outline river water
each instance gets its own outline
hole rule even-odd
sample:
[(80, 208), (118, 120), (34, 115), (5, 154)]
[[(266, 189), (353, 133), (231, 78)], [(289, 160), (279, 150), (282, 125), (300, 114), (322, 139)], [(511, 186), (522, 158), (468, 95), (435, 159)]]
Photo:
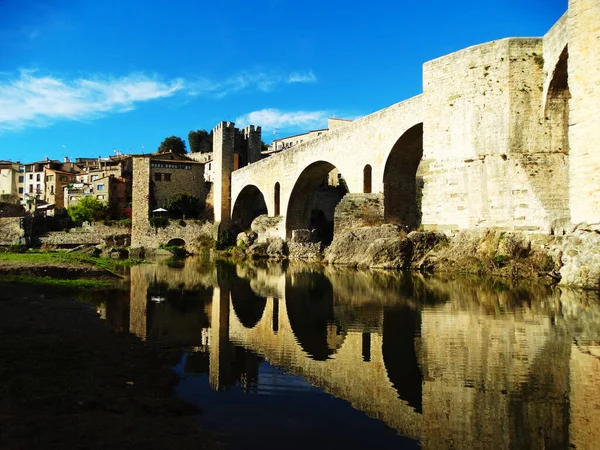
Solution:
[(175, 393), (202, 408), (198, 426), (222, 432), (231, 449), (389, 448), (462, 449), (600, 449), (600, 305), (598, 293), (539, 287), (508, 286), (461, 279), (427, 278), (390, 272), (359, 271), (305, 264), (217, 264), (191, 257), (184, 261), (168, 260), (131, 267), (129, 291), (106, 294), (99, 310), (115, 329), (133, 333), (151, 345), (174, 350), (179, 361), (174, 369), (181, 377)]

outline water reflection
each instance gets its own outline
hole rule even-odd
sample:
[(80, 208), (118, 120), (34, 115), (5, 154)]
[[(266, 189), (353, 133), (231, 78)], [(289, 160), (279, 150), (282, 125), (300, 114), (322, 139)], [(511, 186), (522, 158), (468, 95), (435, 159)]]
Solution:
[[(302, 432), (315, 439), (316, 416), (322, 423), (337, 415), (345, 418), (338, 431), (332, 421), (327, 432), (342, 440), (347, 449), (361, 447), (395, 448), (413, 445), (400, 435), (418, 441), (423, 448), (592, 448), (600, 437), (600, 308), (597, 294), (556, 289), (511, 287), (449, 279), (413, 277), (382, 272), (353, 271), (294, 264), (286, 268), (275, 265), (213, 265), (191, 260), (174, 268), (161, 264), (132, 267), (128, 325), (131, 331), (153, 345), (185, 347), (178, 370), (184, 378), (178, 392), (203, 406), (207, 417), (215, 410), (223, 414), (214, 426), (236, 436), (244, 431), (223, 425), (252, 402), (244, 394), (257, 394), (247, 421), (263, 428), (267, 415), (271, 424), (264, 433), (285, 434), (292, 416), (305, 425)], [(313, 400), (318, 392), (334, 395), (389, 427), (378, 428), (363, 415), (345, 411), (342, 400)], [(232, 405), (232, 397), (214, 397), (199, 387), (203, 382), (214, 392), (231, 391), (246, 399)], [(106, 317), (123, 326), (123, 309), (106, 303)], [(285, 398), (286, 412), (275, 414), (277, 402), (261, 400), (264, 394)], [(310, 398), (310, 413), (295, 417)], [(301, 448), (305, 441), (272, 447)], [(257, 434), (256, 427), (245, 432)]]

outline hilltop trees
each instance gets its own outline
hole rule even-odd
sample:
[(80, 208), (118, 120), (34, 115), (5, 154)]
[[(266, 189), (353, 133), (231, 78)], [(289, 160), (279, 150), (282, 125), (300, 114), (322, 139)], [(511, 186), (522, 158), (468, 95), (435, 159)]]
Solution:
[(195, 131), (191, 130), (188, 134), (188, 139), (191, 153), (196, 153), (198, 152), (203, 153), (207, 153), (212, 152), (213, 142), (213, 135), (205, 130), (197, 130)]
[(165, 153), (171, 151), (175, 153), (183, 155), (187, 153), (186, 145), (184, 141), (180, 138), (176, 136), (170, 136), (165, 139), (160, 145), (158, 149), (158, 153)]

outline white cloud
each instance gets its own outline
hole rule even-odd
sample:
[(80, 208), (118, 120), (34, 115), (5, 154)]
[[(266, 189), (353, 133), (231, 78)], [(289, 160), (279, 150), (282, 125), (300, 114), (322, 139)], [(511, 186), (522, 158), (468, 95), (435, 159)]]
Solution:
[(309, 83), (316, 82), (317, 78), (316, 77), (312, 71), (308, 71), (310, 72), (302, 73), (298, 72), (294, 72), (289, 75), (288, 82), (291, 83)]
[[(244, 90), (253, 89), (263, 92), (272, 91), (277, 84), (313, 81), (317, 79), (312, 72), (304, 73), (295, 72), (286, 77), (275, 72), (253, 71), (244, 71), (221, 80), (213, 80), (205, 78), (193, 80), (176, 79), (164, 80), (142, 74), (131, 74), (117, 78), (97, 75), (97, 76), (74, 79), (61, 78), (50, 75), (43, 75), (34, 70), (22, 70), (17, 75), (4, 73), (0, 73), (0, 132), (21, 129), (30, 126), (47, 126), (59, 120), (73, 120), (80, 121), (94, 119), (113, 113), (132, 111), (139, 103), (170, 97), (182, 93), (192, 96), (201, 96), (219, 98)], [(279, 119), (298, 126), (317, 121), (314, 112), (285, 113)], [(260, 115), (267, 122), (271, 109), (252, 113)], [(268, 120), (272, 122), (277, 119), (273, 117)]]
[(285, 129), (308, 129), (323, 128), (327, 126), (327, 118), (332, 115), (326, 111), (299, 111), (285, 112), (275, 109), (263, 109), (245, 114), (235, 119), (235, 124), (241, 127), (251, 124), (260, 126), (265, 130), (270, 130), (278, 128)]
[(137, 103), (171, 96), (183, 88), (183, 81), (178, 79), (164, 82), (143, 75), (133, 74), (118, 78), (108, 78), (96, 77), (88, 79), (63, 80), (50, 76), (39, 76), (33, 71), (21, 71), (18, 78), (10, 80), (0, 80), (0, 131), (20, 129), (28, 125), (45, 126), (57, 120), (85, 120), (100, 117), (111, 112), (120, 112), (132, 110)]

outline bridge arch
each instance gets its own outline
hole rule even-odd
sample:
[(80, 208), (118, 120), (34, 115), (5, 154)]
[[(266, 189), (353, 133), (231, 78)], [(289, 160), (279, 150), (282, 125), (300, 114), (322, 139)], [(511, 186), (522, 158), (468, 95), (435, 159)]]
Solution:
[(343, 345), (346, 335), (346, 331), (339, 322), (335, 320), (335, 316), (333, 304), (333, 286), (327, 277), (323, 274), (318, 274), (310, 272), (299, 272), (286, 276), (285, 299), (288, 318), (292, 331), (299, 345), (313, 360), (322, 361), (330, 359)]
[(329, 162), (320, 160), (312, 163), (303, 170), (295, 183), (289, 199), (286, 217), (286, 234), (289, 239), (293, 230), (304, 229), (312, 229), (316, 230), (319, 240), (326, 245), (332, 242), (333, 236), (333, 219), (335, 207), (348, 191), (345, 181), (335, 166)]
[(180, 238), (171, 238), (167, 243), (168, 246), (173, 246), (184, 247), (186, 244), (185, 240)]
[(235, 233), (238, 233), (249, 229), (253, 220), (260, 215), (269, 213), (268, 212), (264, 196), (258, 187), (254, 185), (246, 185), (240, 192), (234, 204), (231, 219), (230, 229)]
[(384, 207), (384, 219), (386, 223), (395, 223), (411, 229), (417, 228), (421, 222), (421, 202), (423, 183), (422, 177), (417, 177), (417, 170), (423, 154), (423, 123), (418, 123), (405, 131), (392, 148), (386, 162), (383, 175)]
[(234, 313), (242, 325), (249, 329), (253, 328), (261, 321), (266, 305), (267, 299), (255, 293), (251, 288), (250, 281), (238, 278), (231, 284), (231, 300)]

